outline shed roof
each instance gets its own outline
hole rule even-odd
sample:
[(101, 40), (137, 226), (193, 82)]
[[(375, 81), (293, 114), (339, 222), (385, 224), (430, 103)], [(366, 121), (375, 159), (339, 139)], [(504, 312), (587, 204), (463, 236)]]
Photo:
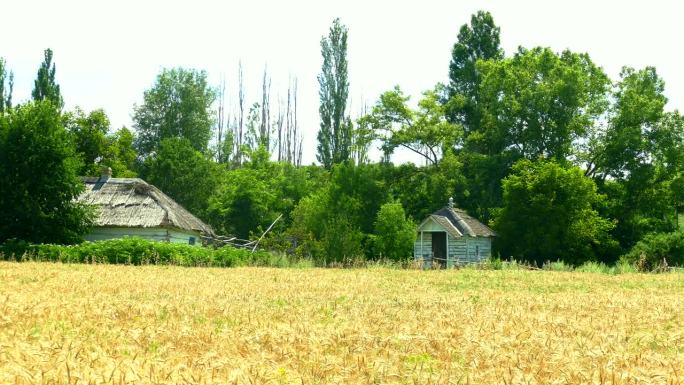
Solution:
[(77, 198), (81, 202), (92, 205), (97, 208), (96, 226), (107, 227), (137, 227), (141, 228), (160, 227), (172, 227), (188, 231), (194, 231), (209, 235), (214, 235), (213, 229), (192, 214), (156, 187), (138, 178), (111, 178), (105, 176), (101, 177), (84, 177), (85, 191)]
[[(464, 235), (474, 237), (491, 237), (496, 236), (496, 233), (490, 228), (468, 214), (463, 210), (446, 206), (430, 215), (429, 219), (432, 219), (454, 237), (459, 237)], [(424, 223), (418, 228), (422, 227)]]

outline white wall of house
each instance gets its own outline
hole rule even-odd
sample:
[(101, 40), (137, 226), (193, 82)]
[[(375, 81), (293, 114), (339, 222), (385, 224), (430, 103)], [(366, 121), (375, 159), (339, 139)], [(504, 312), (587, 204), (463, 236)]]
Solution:
[(129, 237), (137, 237), (148, 240), (165, 242), (178, 243), (201, 245), (202, 241), (199, 232), (187, 232), (173, 229), (169, 229), (157, 227), (152, 228), (102, 227), (94, 227), (91, 232), (84, 237), (86, 241), (96, 241)]

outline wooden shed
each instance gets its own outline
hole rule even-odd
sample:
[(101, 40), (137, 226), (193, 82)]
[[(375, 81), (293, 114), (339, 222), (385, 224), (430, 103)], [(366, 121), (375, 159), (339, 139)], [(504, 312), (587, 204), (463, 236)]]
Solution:
[(94, 206), (96, 213), (95, 225), (91, 232), (85, 236), (85, 240), (92, 241), (126, 237), (138, 237), (149, 240), (198, 245), (202, 244), (202, 236), (214, 236), (212, 228), (193, 215), (157, 188), (138, 178), (110, 178), (111, 171), (106, 169), (100, 177), (84, 177), (85, 190), (79, 197), (79, 201)]
[(451, 197), (448, 205), (432, 214), (421, 223), (417, 230), (417, 239), (414, 246), (414, 256), (416, 260), (423, 260), (426, 268), (432, 267), (433, 264), (437, 264), (441, 267), (452, 267), (456, 265), (480, 262), (487, 259), (491, 256), (492, 240), (496, 235), (492, 229), (470, 216), (463, 210), (454, 207)]

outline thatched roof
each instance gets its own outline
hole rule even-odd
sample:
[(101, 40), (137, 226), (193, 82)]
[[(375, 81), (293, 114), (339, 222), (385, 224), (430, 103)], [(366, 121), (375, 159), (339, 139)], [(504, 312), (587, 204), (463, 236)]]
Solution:
[(145, 228), (158, 227), (175, 228), (188, 231), (195, 231), (209, 235), (214, 235), (212, 228), (193, 215), (157, 188), (138, 178), (112, 178), (104, 177), (84, 177), (85, 190), (79, 197), (79, 201), (96, 207), (97, 215), (94, 225), (104, 227), (132, 227)]
[(477, 237), (491, 237), (496, 236), (496, 233), (491, 229), (476, 219), (470, 216), (463, 210), (456, 208), (445, 206), (428, 217), (436, 222), (454, 237), (466, 236)]

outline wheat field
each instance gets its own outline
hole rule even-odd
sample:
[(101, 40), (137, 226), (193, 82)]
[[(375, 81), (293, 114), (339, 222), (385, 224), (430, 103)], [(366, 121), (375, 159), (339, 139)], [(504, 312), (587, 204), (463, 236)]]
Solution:
[(383, 269), (289, 269), (245, 268), (227, 269), (142, 266), (74, 265), (0, 262), (0, 384), (676, 384), (684, 382), (684, 274), (630, 274), (614, 276), (590, 273), (461, 270), (457, 271), (424, 271)]

